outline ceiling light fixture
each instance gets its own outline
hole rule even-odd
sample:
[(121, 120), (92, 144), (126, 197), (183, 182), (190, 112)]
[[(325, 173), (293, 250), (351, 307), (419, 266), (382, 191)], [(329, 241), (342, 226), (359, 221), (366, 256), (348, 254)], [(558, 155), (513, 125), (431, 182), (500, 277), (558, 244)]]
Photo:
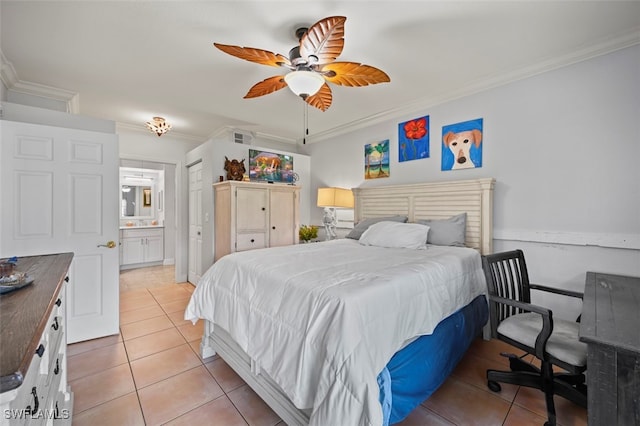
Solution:
[(314, 95), (318, 92), (325, 82), (324, 77), (320, 74), (315, 72), (304, 70), (297, 70), (289, 73), (284, 76), (284, 79), (290, 89), (297, 95), (305, 99), (310, 96)]
[(146, 125), (149, 130), (157, 134), (158, 138), (159, 137), (166, 133), (170, 130), (172, 126), (168, 123), (166, 121), (163, 117), (153, 117), (153, 122), (146, 122)]

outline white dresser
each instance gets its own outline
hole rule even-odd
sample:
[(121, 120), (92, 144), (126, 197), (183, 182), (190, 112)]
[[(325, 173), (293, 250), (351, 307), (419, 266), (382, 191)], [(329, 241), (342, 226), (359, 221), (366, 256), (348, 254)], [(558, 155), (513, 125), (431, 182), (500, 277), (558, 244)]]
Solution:
[(226, 181), (214, 184), (215, 238), (215, 261), (228, 253), (260, 248), (290, 245), (298, 243), (300, 187), (292, 185), (255, 183), (238, 181)]
[(18, 258), (16, 269), (35, 279), (34, 283), (22, 288), (0, 296), (0, 425), (70, 425), (73, 408), (73, 394), (67, 383), (65, 320), (65, 289), (69, 267), (73, 257), (72, 253)]

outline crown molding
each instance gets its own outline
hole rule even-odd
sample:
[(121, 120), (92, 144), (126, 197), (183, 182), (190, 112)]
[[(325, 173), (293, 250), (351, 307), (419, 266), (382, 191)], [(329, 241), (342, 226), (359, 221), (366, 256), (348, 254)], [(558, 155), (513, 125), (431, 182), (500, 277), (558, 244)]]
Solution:
[(7, 88), (11, 87), (18, 81), (16, 72), (13, 66), (6, 58), (0, 49), (0, 79)]
[(441, 95), (419, 100), (401, 107), (391, 109), (321, 132), (307, 136), (306, 143), (318, 142), (390, 120), (413, 115), (432, 107), (494, 88), (550, 71), (568, 66), (619, 50), (640, 44), (640, 26), (630, 31), (607, 39), (600, 43), (577, 50), (561, 57), (557, 57), (540, 62), (532, 66), (523, 68), (494, 77), (476, 81), (457, 90)]
[(232, 126), (223, 126), (210, 133), (209, 138), (211, 139), (227, 137), (231, 136), (232, 132), (237, 131), (241, 132), (250, 133), (254, 138), (258, 138), (275, 142), (293, 144), (297, 143), (296, 139), (292, 138), (283, 137), (278, 135), (274, 135), (269, 133), (252, 131), (246, 130), (238, 127)]
[(74, 114), (78, 114), (80, 109), (79, 106), (79, 95), (78, 93), (41, 84), (22, 81), (18, 78), (16, 71), (11, 62), (9, 62), (0, 50), (0, 58), (1, 64), (0, 73), (0, 77), (8, 90), (29, 95), (45, 98), (66, 103), (66, 112)]

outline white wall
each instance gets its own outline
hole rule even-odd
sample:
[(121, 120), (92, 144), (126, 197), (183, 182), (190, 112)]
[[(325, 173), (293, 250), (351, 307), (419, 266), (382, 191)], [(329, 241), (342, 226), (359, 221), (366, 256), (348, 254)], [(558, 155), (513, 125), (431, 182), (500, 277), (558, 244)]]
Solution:
[(309, 223), (310, 217), (310, 158), (306, 155), (280, 149), (281, 144), (273, 143), (267, 140), (254, 139), (251, 145), (240, 144), (232, 142), (227, 138), (222, 139), (213, 139), (189, 152), (185, 161), (187, 165), (193, 164), (201, 161), (203, 165), (203, 191), (202, 195), (203, 221), (202, 256), (203, 273), (213, 263), (214, 255), (214, 222), (213, 218), (214, 206), (212, 184), (219, 181), (219, 176), (227, 177), (224, 168), (225, 156), (230, 159), (245, 160), (245, 165), (248, 171), (249, 155), (249, 149), (262, 149), (276, 153), (292, 155), (294, 169), (301, 179), (297, 183), (301, 188), (300, 218), (302, 223)]
[(75, 115), (64, 112), (26, 105), (8, 102), (3, 102), (2, 105), (3, 114), (2, 119), (6, 120), (70, 128), (92, 131), (107, 133), (115, 133), (115, 122), (81, 115)]
[[(311, 156), (311, 193), (319, 186), (355, 187), (490, 177), (496, 178), (494, 206), (494, 250), (499, 251), (521, 247), (526, 251), (532, 281), (582, 291), (586, 271), (590, 270), (640, 276), (640, 93), (640, 44), (632, 47), (447, 103), (347, 134), (306, 145), (304, 151)], [(454, 171), (440, 171), (442, 126), (476, 118), (484, 118), (483, 153), (483, 168)], [(430, 115), (430, 159), (398, 163), (397, 124), (424, 115)], [(364, 181), (363, 144), (390, 139), (390, 178)], [(321, 223), (321, 209), (311, 209), (312, 223)], [(568, 318), (575, 309), (569, 307)], [(552, 305), (557, 301), (543, 301)]]

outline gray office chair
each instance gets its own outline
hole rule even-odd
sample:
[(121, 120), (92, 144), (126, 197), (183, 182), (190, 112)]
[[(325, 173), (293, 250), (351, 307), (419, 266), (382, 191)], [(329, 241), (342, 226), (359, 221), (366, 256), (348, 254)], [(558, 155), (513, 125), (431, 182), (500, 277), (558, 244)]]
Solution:
[[(483, 256), (483, 267), (489, 291), (491, 331), (492, 337), (503, 341), (525, 352), (521, 357), (511, 354), (500, 354), (509, 358), (511, 371), (487, 370), (488, 388), (497, 393), (501, 390), (499, 382), (535, 388), (544, 391), (548, 417), (545, 426), (556, 426), (556, 416), (553, 396), (559, 395), (583, 407), (587, 407), (585, 376), (587, 353), (587, 346), (578, 339), (579, 323), (553, 318), (552, 310), (531, 304), (531, 290), (539, 290), (567, 296), (582, 298), (582, 293), (530, 284), (523, 252), (518, 250), (490, 255)], [(540, 369), (522, 359), (530, 353), (541, 361)], [(565, 372), (554, 373), (553, 369), (554, 365), (562, 368)]]

